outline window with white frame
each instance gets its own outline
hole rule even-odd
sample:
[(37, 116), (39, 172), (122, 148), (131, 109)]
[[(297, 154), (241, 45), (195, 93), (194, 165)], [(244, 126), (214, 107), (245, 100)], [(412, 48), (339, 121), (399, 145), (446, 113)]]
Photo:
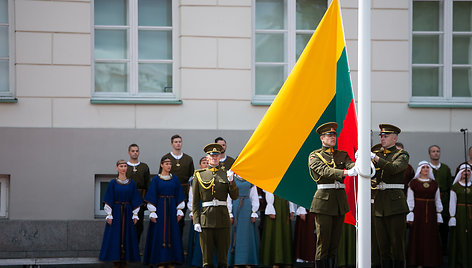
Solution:
[(13, 0), (0, 0), (0, 100), (10, 99), (14, 98), (14, 81), (13, 77), (14, 63), (14, 51), (13, 40), (12, 36), (13, 30), (12, 24), (13, 20), (12, 16), (13, 14)]
[(166, 0), (94, 0), (93, 4), (94, 20), (94, 67), (93, 76), (94, 81), (93, 100), (132, 100), (142, 101), (151, 100), (178, 100), (176, 80), (178, 67), (174, 49), (178, 41), (175, 27), (177, 23), (176, 14), (176, 6), (178, 1)]
[(253, 50), (254, 54), (253, 63), (253, 104), (270, 104), (280, 89), (291, 70), (295, 64), (327, 9), (328, 0), (254, 0), (253, 14), (255, 23), (253, 30)]
[(445, 1), (440, 0), (414, 0), (412, 4), (411, 81), (411, 106), (448, 106), (453, 107), (472, 106), (472, 0), (464, 0)]
[(94, 201), (95, 207), (95, 216), (106, 216), (106, 212), (104, 210), (104, 203), (103, 203), (106, 190), (110, 181), (117, 177), (115, 173), (115, 175), (109, 174), (98, 174), (96, 175), (95, 176), (95, 203)]
[(6, 175), (0, 174), (0, 218), (7, 218), (8, 216), (8, 211), (9, 191), (9, 181), (10, 176)]

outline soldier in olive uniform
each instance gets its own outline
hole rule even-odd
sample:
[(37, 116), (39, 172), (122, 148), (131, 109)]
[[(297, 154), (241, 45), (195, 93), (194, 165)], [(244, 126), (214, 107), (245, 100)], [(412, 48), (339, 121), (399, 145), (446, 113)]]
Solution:
[(405, 171), (408, 166), (409, 156), (407, 152), (401, 149), (397, 149), (395, 145), (398, 139), (398, 135), (401, 131), (398, 127), (388, 124), (380, 124), (380, 137), (382, 148), (376, 153), (372, 153), (371, 157), (377, 170), (375, 194), (373, 209), (375, 229), (383, 268), (399, 267), (403, 268), (405, 264), (405, 247), (406, 215), (409, 210), (403, 190), (404, 186), (403, 182), (403, 178)]
[(322, 125), (316, 130), (320, 137), (322, 144), (322, 148), (314, 151), (309, 155), (309, 167), (312, 175), (317, 184), (317, 190), (314, 196), (311, 206), (310, 211), (315, 213), (315, 224), (317, 232), (317, 242), (315, 258), (315, 267), (321, 268), (330, 267), (335, 267), (335, 258), (337, 253), (345, 215), (349, 210), (347, 198), (343, 181), (345, 176), (356, 176), (355, 164), (345, 151), (334, 149), (336, 142), (336, 133), (337, 123), (331, 122)]
[(193, 194), (193, 219), (195, 231), (201, 232), (200, 241), (202, 251), (203, 267), (213, 267), (213, 254), (216, 248), (218, 263), (218, 267), (227, 267), (227, 255), (230, 244), (230, 218), (226, 202), (228, 195), (234, 200), (238, 198), (238, 189), (231, 176), (227, 176), (226, 172), (219, 168), (219, 158), (223, 147), (215, 142), (204, 147), (204, 151), (209, 155), (209, 166), (205, 169), (195, 170), (192, 188)]

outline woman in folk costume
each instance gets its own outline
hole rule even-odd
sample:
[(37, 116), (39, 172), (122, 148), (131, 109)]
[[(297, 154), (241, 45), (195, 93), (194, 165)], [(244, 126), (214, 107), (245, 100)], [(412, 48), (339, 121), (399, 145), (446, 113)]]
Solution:
[(162, 266), (169, 266), (175, 264), (180, 264), (184, 261), (182, 241), (178, 221), (182, 220), (184, 215), (182, 210), (185, 206), (185, 196), (178, 178), (174, 175), (169, 173), (172, 167), (171, 160), (165, 156), (161, 160), (161, 173), (152, 178), (151, 182), (145, 197), (147, 203), (147, 207), (150, 212), (150, 221), (148, 229), (143, 264), (156, 264)]
[(452, 267), (462, 267), (460, 268), (472, 267), (472, 199), (471, 188), (472, 184), (471, 173), (471, 166), (467, 164), (462, 164), (451, 187), (449, 209), (450, 215), (449, 226), (452, 227), (450, 235), (449, 256), (449, 266)]
[(307, 211), (307, 209), (299, 205), (296, 210), (296, 217), (294, 235), (294, 258), (296, 263), (301, 263), (305, 264), (310, 263), (314, 263), (315, 259), (316, 244), (315, 223), (315, 218), (314, 213)]
[(265, 211), (265, 216), (264, 225), (262, 231), (262, 237), (260, 249), (260, 265), (278, 267), (291, 266), (293, 262), (292, 249), (291, 222), (294, 216), (295, 208), (294, 204), (280, 197), (268, 192), (264, 191), (267, 204)]
[(259, 237), (258, 230), (255, 223), (258, 217), (257, 212), (259, 208), (259, 200), (256, 186), (248, 182), (235, 174), (234, 176), (235, 180), (234, 180), (239, 190), (239, 197), (235, 200), (231, 200), (229, 196), (227, 201), (230, 213), (230, 217), (232, 222), (231, 227), (231, 240), (228, 255), (228, 266), (238, 266), (259, 265)]
[(410, 226), (408, 250), (407, 253), (407, 263), (409, 266), (438, 267), (442, 264), (442, 257), (441, 246), (438, 227), (443, 221), (441, 214), (443, 208), (440, 197), (439, 185), (435, 180), (429, 163), (425, 161), (421, 161), (418, 166), (414, 178), (409, 182), (409, 186), (407, 192), (407, 201), (410, 212), (407, 216), (407, 221)]
[(142, 198), (141, 198), (134, 181), (126, 178), (127, 164), (125, 160), (119, 160), (116, 164), (116, 168), (118, 172), (118, 177), (110, 182), (107, 188), (104, 199), (104, 209), (107, 214), (106, 219), (107, 223), (105, 229), (100, 253), (99, 260), (104, 261), (110, 261), (114, 262), (113, 267), (122, 268), (127, 267), (126, 262), (136, 262), (140, 261), (140, 257), (138, 245), (138, 239), (135, 225), (138, 220), (138, 212), (142, 203)]

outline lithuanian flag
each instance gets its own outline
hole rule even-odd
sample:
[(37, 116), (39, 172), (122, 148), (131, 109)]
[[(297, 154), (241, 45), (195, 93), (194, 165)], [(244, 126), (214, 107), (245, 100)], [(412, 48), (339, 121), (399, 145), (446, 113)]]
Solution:
[[(324, 16), (299, 59), (272, 104), (231, 168), (238, 175), (265, 190), (309, 209), (316, 189), (316, 184), (309, 174), (308, 157), (311, 152), (321, 147), (320, 138), (315, 129), (321, 124), (332, 121), (338, 123), (338, 148), (347, 151), (350, 157), (354, 160), (354, 154), (357, 149), (357, 123), (342, 23), (338, 0), (333, 0)], [(354, 195), (356, 191), (353, 177), (345, 180), (351, 212), (346, 215), (346, 222), (355, 224), (355, 206)]]

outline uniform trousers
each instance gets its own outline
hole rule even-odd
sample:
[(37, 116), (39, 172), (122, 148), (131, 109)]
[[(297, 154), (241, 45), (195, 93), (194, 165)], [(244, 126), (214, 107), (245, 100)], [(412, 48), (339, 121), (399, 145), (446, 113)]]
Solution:
[(406, 228), (406, 216), (405, 212), (400, 214), (380, 217), (378, 216), (375, 217), (375, 227), (376, 235), (382, 261), (393, 260), (401, 261), (406, 259), (406, 255), (405, 250)]
[(315, 213), (315, 226), (317, 234), (316, 249), (315, 260), (319, 260), (331, 258), (336, 256), (338, 249), (339, 244), (342, 231), (342, 227), (344, 222), (344, 215), (340, 215), (334, 216)]
[[(202, 258), (203, 266), (210, 266), (211, 268), (214, 259), (213, 255), (216, 249), (217, 258), (219, 263), (218, 262), (218, 266), (227, 267), (227, 256), (230, 244), (230, 227), (226, 228), (202, 228), (202, 232), (200, 234), (200, 242), (202, 253)], [(217, 267), (214, 264), (213, 267)]]

